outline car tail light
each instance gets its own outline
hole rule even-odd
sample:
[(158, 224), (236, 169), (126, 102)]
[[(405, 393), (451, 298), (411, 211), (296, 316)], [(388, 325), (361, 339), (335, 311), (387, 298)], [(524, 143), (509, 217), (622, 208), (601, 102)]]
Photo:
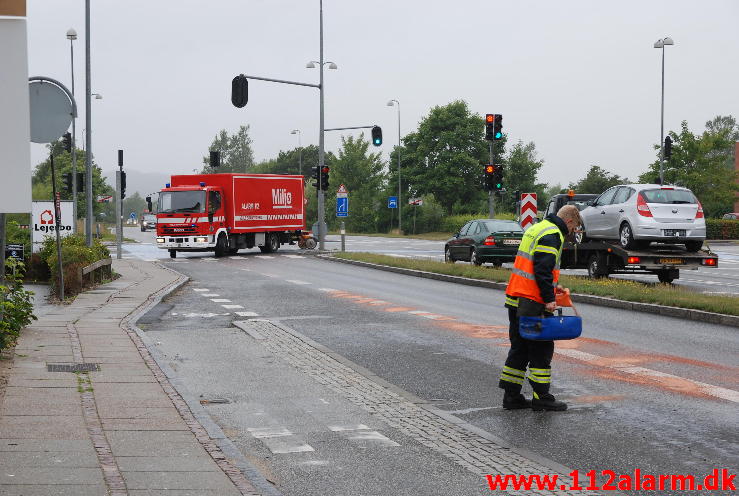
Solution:
[(489, 236), (487, 237), (486, 237), (483, 243), (483, 245), (488, 246), (492, 246), (497, 245), (493, 236)]
[(639, 264), (640, 262), (640, 257), (628, 257), (627, 260), (627, 264)]
[(713, 258), (702, 259), (702, 265), (709, 266), (717, 266), (717, 259)]
[(643, 197), (640, 192), (637, 197), (637, 211), (641, 216), (648, 217), (653, 217), (652, 213)]
[(704, 213), (702, 207), (702, 205), (699, 201), (698, 204), (698, 208), (695, 219), (704, 218)]

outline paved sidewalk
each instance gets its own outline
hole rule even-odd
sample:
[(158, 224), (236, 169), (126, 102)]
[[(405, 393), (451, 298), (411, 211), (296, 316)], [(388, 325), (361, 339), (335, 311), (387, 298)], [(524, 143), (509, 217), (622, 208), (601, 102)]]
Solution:
[(136, 333), (127, 328), (127, 318), (148, 304), (158, 295), (185, 281), (184, 277), (153, 263), (133, 260), (114, 260), (113, 269), (122, 275), (118, 280), (78, 296), (72, 304), (47, 311), (35, 322), (24, 330), (16, 348), (14, 363), (0, 410), (0, 494), (9, 496), (164, 495), (172, 496), (199, 495), (259, 495), (242, 473), (229, 462), (200, 425), (151, 357)]

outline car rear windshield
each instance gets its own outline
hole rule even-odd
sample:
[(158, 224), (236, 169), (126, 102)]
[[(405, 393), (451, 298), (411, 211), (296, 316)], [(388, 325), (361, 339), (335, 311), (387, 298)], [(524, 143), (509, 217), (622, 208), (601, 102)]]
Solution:
[(494, 221), (485, 221), (484, 224), (486, 228), (489, 232), (523, 232), (523, 229), (517, 223), (513, 222), (506, 222)]
[(652, 190), (643, 190), (641, 193), (647, 203), (680, 204), (694, 204), (699, 203), (691, 191), (687, 190), (659, 189), (654, 189)]

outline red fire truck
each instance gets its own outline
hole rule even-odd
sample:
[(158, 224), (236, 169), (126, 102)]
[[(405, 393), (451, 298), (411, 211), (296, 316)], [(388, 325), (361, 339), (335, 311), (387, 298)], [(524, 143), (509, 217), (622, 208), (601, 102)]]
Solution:
[(168, 250), (171, 258), (175, 258), (178, 251), (214, 251), (216, 258), (235, 253), (240, 249), (259, 247), (262, 252), (269, 253), (277, 251), (281, 244), (297, 242), (304, 228), (304, 187), (303, 176), (293, 175), (250, 174), (228, 174), (175, 175), (171, 177), (171, 182), (159, 192), (157, 216), (157, 247)]

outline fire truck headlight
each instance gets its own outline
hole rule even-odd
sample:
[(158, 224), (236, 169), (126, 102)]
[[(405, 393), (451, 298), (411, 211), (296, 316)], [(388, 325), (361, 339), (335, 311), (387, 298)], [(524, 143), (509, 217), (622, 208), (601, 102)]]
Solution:
[(208, 238), (206, 237), (196, 237), (195, 240), (195, 242), (202, 243), (206, 243), (208, 242)]
[(156, 240), (157, 243), (163, 243), (165, 242), (165, 238), (161, 237), (158, 237)]

